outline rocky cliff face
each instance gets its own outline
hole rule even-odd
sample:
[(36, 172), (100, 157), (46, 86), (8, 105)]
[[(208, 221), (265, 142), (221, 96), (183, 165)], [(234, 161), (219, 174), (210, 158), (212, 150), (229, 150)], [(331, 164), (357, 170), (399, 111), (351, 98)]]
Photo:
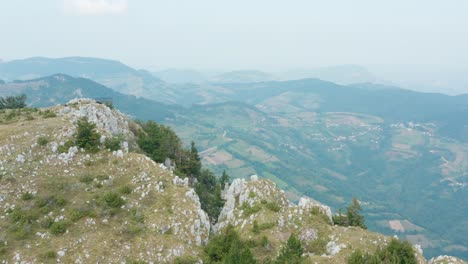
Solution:
[[(354, 250), (359, 249), (366, 251), (374, 251), (377, 247), (386, 245), (392, 238), (355, 227), (344, 227), (332, 225), (330, 208), (308, 197), (302, 197), (297, 205), (289, 202), (283, 191), (277, 188), (274, 183), (269, 180), (259, 180), (257, 176), (253, 176), (251, 180), (236, 179), (223, 193), (226, 203), (219, 217), (219, 221), (214, 228), (214, 232), (219, 232), (228, 225), (232, 225), (243, 237), (256, 246), (252, 251), (256, 258), (262, 261), (268, 261), (278, 255), (282, 245), (292, 233), (296, 234), (303, 243), (307, 258), (305, 263), (344, 263)], [(417, 257), (420, 263), (426, 263), (420, 252), (417, 252)]]
[[(156, 263), (171, 262), (178, 256), (199, 256), (203, 245), (209, 240), (210, 226), (207, 214), (201, 210), (199, 200), (193, 189), (161, 165), (154, 162), (144, 155), (131, 152), (135, 138), (129, 126), (136, 126), (119, 112), (89, 100), (74, 100), (67, 105), (52, 108), (48, 115), (35, 112), (17, 114), (13, 119), (0, 125), (0, 259), (2, 263), (38, 263), (50, 261), (64, 263), (130, 262), (140, 260)], [(97, 128), (103, 137), (120, 135), (124, 140), (119, 151), (102, 150), (95, 154), (91, 154), (72, 146), (62, 153), (58, 151), (76, 133), (75, 120), (86, 115), (90, 121), (97, 124)], [(5, 111), (0, 117), (2, 121), (12, 111)]]

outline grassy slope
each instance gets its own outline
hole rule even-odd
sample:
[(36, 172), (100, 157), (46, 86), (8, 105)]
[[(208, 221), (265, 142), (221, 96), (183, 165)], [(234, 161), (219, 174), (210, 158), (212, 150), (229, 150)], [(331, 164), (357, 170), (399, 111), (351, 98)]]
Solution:
[[(0, 191), (1, 195), (0, 208), (0, 238), (1, 242), (0, 259), (12, 260), (17, 254), (21, 261), (46, 262), (55, 262), (56, 258), (65, 263), (74, 262), (79, 259), (86, 263), (104, 261), (108, 262), (145, 260), (162, 261), (173, 259), (175, 254), (199, 255), (200, 247), (196, 245), (196, 233), (193, 232), (194, 220), (198, 218), (197, 205), (186, 196), (187, 187), (172, 184), (173, 176), (168, 172), (162, 170), (153, 162), (141, 154), (130, 153), (119, 159), (106, 149), (95, 154), (79, 153), (68, 163), (61, 161), (51, 149), (53, 140), (58, 143), (70, 138), (65, 134), (74, 125), (65, 117), (45, 118), (36, 112), (25, 114), (24, 109), (22, 114), (9, 120), (7, 124), (0, 125)], [(110, 208), (104, 200), (104, 195), (111, 192), (116, 193), (126, 201), (122, 208)], [(51, 228), (45, 228), (44, 223), (48, 217), (66, 225), (66, 233), (54, 235)], [(12, 220), (12, 215), (21, 213), (32, 220), (27, 223), (21, 224)], [(43, 147), (35, 143), (39, 137), (47, 138), (49, 143)], [(15, 160), (19, 154), (24, 155), (26, 161), (22, 163)], [(122, 187), (128, 187), (133, 191), (129, 193), (122, 192)], [(0, 114), (1, 121), (11, 111)], [(24, 193), (31, 193), (32, 197), (25, 200)], [(7, 208), (16, 208), (13, 212)], [(206, 239), (206, 233), (200, 239)], [(59, 255), (65, 251), (64, 257)]]

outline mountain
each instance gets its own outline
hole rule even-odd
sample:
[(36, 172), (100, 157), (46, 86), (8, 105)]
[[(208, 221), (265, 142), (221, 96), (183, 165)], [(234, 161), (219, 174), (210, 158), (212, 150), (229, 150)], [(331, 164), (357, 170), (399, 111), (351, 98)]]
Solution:
[(233, 71), (220, 74), (211, 78), (211, 82), (220, 83), (243, 83), (262, 82), (272, 80), (274, 79), (274, 76), (264, 72), (256, 70), (239, 70), (237, 71)]
[[(314, 79), (292, 81), (243, 84), (220, 84), (215, 93), (211, 93), (219, 103), (192, 106), (187, 113), (165, 122), (176, 130), (186, 142), (195, 139), (202, 150), (201, 154), (205, 165), (220, 173), (224, 170), (238, 178), (257, 174), (272, 180), (288, 193), (290, 198), (297, 199), (304, 193), (336, 208), (343, 207), (354, 195), (362, 199), (371, 230), (402, 236), (423, 245), (426, 256), (451, 253), (467, 259), (468, 247), (465, 237), (468, 232), (468, 208), (465, 202), (468, 198), (468, 164), (464, 158), (468, 153), (468, 121), (467, 117), (468, 95), (450, 96), (439, 94), (419, 93), (403, 89), (381, 87), (369, 89), (369, 85), (343, 86)], [(437, 217), (432, 216), (435, 211), (439, 212)]]
[(168, 83), (202, 83), (207, 81), (209, 77), (205, 74), (201, 72), (195, 70), (187, 69), (167, 69), (159, 71), (153, 73), (156, 77)]
[(281, 72), (277, 74), (281, 80), (292, 80), (314, 78), (330, 81), (335, 83), (344, 85), (348, 84), (359, 83), (374, 83), (380, 81), (378, 77), (365, 68), (361, 66), (357, 65), (338, 65), (336, 66), (322, 67), (318, 68), (308, 69), (304, 69), (290, 70), (285, 72)]
[(94, 58), (82, 57), (71, 57), (52, 59), (53, 58), (36, 57), (32, 58), (0, 63), (0, 79), (4, 79), (8, 81), (17, 80), (24, 80), (38, 78), (60, 73), (76, 77), (88, 78), (107, 86), (117, 91), (137, 96), (146, 97), (151, 96), (164, 86), (164, 82), (157, 78), (147, 71), (134, 69), (117, 61)]
[[(40, 109), (3, 109), (0, 113), (0, 184), (0, 259), (4, 262), (37, 263), (59, 262), (64, 263), (102, 262), (111, 263), (211, 263), (214, 257), (208, 253), (230, 245), (231, 237), (215, 245), (230, 228), (236, 231), (235, 236), (259, 262), (271, 260), (277, 257), (290, 234), (296, 234), (304, 254), (303, 259), (305, 263), (345, 263), (354, 251), (370, 252), (390, 244), (392, 238), (355, 227), (344, 227), (333, 225), (330, 208), (308, 197), (302, 197), (297, 205), (288, 201), (284, 193), (273, 182), (253, 176), (249, 182), (242, 179), (236, 179), (224, 189), (222, 195), (225, 201), (216, 224), (211, 226), (207, 215), (201, 208), (201, 201), (187, 179), (180, 179), (174, 171), (144, 155), (136, 142), (139, 133), (143, 133), (141, 127), (116, 110), (88, 99), (75, 99), (63, 105)], [(87, 133), (78, 133), (91, 124), (95, 126), (92, 133), (99, 133), (102, 138), (117, 138), (121, 141), (111, 151), (106, 144), (98, 143), (93, 146), (94, 151), (76, 146), (80, 139), (93, 140)], [(443, 263), (447, 261), (457, 264), (465, 262), (454, 257), (440, 256), (429, 263)], [(418, 263), (427, 263), (417, 248), (412, 248)], [(215, 260), (230, 254), (231, 250), (223, 255), (214, 255)]]
[(169, 105), (142, 98), (138, 98), (132, 95), (122, 94), (115, 91), (100, 84), (85, 78), (77, 78), (62, 74), (57, 74), (37, 79), (22, 81), (17, 81), (0, 85), (0, 96), (16, 95), (23, 93), (27, 95), (28, 99), (28, 104), (34, 107), (40, 107), (49, 106), (57, 104), (63, 104), (74, 98), (108, 98), (112, 99), (113, 105), (122, 111), (135, 117), (143, 120), (154, 119), (158, 121), (173, 117), (173, 111), (180, 111), (182, 108), (173, 105)]

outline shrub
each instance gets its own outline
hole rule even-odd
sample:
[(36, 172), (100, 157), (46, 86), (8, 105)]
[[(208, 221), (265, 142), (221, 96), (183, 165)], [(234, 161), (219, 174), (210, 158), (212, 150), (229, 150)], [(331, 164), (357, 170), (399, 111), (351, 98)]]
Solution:
[(411, 244), (407, 241), (402, 242), (396, 239), (392, 239), (392, 240), (388, 245), (383, 248), (378, 249), (372, 254), (368, 253), (364, 253), (359, 250), (354, 251), (348, 259), (348, 264), (355, 264), (378, 263), (407, 264), (416, 264), (417, 260), (415, 256), (414, 250)]
[(262, 236), (261, 240), (260, 241), (260, 245), (265, 248), (267, 248), (268, 247), (270, 243), (267, 237), (266, 236)]
[(276, 225), (275, 224), (274, 222), (271, 222), (259, 224), (258, 223), (256, 220), (254, 220), (253, 225), (252, 232), (256, 234), (259, 234), (261, 231), (272, 228)]
[(50, 217), (47, 217), (43, 219), (40, 223), (40, 225), (42, 228), (49, 229), (52, 225), (54, 223), (54, 219)]
[(266, 208), (274, 212), (279, 212), (281, 208), (280, 207), (277, 203), (273, 202), (266, 203)]
[(32, 223), (38, 218), (36, 214), (33, 213), (35, 212), (29, 211), (24, 211), (20, 208), (15, 208), (9, 213), (9, 217), (12, 222), (21, 224)]
[(82, 175), (79, 179), (80, 182), (83, 183), (88, 184), (94, 181), (95, 177), (93, 175), (89, 174), (84, 174), (86, 175)]
[(132, 188), (130, 186), (126, 185), (119, 188), (119, 193), (123, 194), (127, 194), (127, 195), (131, 193), (132, 192)]
[(125, 202), (117, 193), (111, 192), (109, 192), (105, 194), (103, 198), (107, 206), (111, 207), (112, 208), (119, 208), (125, 204)]
[(70, 140), (67, 141), (63, 144), (65, 145), (59, 145), (58, 148), (58, 152), (61, 153), (67, 153), (69, 149), (69, 148), (74, 146), (74, 142)]
[(43, 146), (47, 145), (49, 141), (47, 140), (49, 139), (43, 136), (39, 137), (37, 140), (37, 144), (41, 146)]
[(105, 148), (110, 150), (112, 151), (116, 151), (120, 149), (120, 145), (122, 141), (121, 137), (115, 137), (111, 138), (108, 138), (106, 139), (104, 144)]
[(70, 213), (70, 220), (74, 222), (75, 222), (81, 219), (86, 216), (92, 216), (95, 214), (90, 210), (92, 209), (86, 208), (73, 208)]
[(241, 207), (241, 208), (243, 211), (244, 215), (248, 217), (249, 216), (260, 211), (261, 209), (261, 208), (260, 204), (256, 203), (252, 206), (251, 207), (248, 203), (244, 202)]
[(32, 193), (28, 192), (24, 193), (23, 193), (21, 197), (22, 200), (26, 201), (30, 200), (34, 198), (34, 195)]
[(43, 256), (45, 257), (43, 258), (50, 259), (56, 259), (57, 255), (55, 251), (50, 250), (50, 251), (45, 252)]
[(68, 221), (62, 221), (55, 222), (50, 226), (50, 230), (52, 234), (57, 235), (62, 234), (66, 232), (67, 228), (69, 225)]
[(48, 109), (46, 110), (43, 112), (42, 111), (42, 116), (45, 118), (53, 118), (57, 116), (55, 113)]
[(329, 241), (328, 240), (324, 238), (319, 236), (320, 237), (316, 239), (309, 242), (308, 246), (307, 244), (307, 249), (309, 252), (313, 252), (316, 255), (321, 255), (326, 253), (326, 247)]

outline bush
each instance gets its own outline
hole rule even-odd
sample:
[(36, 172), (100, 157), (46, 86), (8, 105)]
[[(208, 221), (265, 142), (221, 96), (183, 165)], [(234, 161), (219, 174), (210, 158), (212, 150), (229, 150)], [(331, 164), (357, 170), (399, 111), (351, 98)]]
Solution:
[(52, 250), (45, 252), (43, 256), (46, 259), (56, 259), (57, 255), (55, 251), (50, 251)]
[(47, 217), (43, 219), (40, 223), (40, 225), (42, 228), (49, 229), (52, 225), (54, 223), (54, 219), (50, 217)]
[(28, 224), (32, 223), (38, 218), (37, 215), (30, 211), (24, 211), (20, 208), (15, 208), (9, 213), (9, 217), (12, 222), (15, 223), (24, 224)]
[(26, 95), (22, 94), (23, 95), (14, 96), (0, 97), (0, 109), (17, 109), (26, 107), (26, 99), (27, 99)]
[(307, 246), (307, 251), (312, 252), (316, 255), (321, 255), (326, 253), (326, 247), (329, 241), (328, 240), (321, 236), (318, 236), (320, 237), (316, 239), (309, 242), (309, 243)]
[(55, 113), (50, 110), (45, 110), (42, 114), (44, 118), (53, 118), (57, 116)]
[(127, 195), (132, 193), (132, 188), (130, 186), (126, 185), (119, 188), (119, 193), (123, 194), (127, 194)]
[(65, 233), (67, 230), (67, 228), (69, 225), (68, 221), (62, 221), (55, 222), (50, 226), (50, 230), (52, 234), (57, 235)]
[(274, 212), (279, 212), (281, 208), (280, 207), (277, 203), (273, 202), (266, 203), (266, 208)]
[(89, 174), (84, 174), (86, 175), (82, 175), (79, 179), (81, 183), (89, 184), (90, 183), (94, 181), (95, 177), (93, 175)]
[(402, 242), (396, 239), (392, 239), (392, 240), (388, 245), (383, 248), (378, 249), (372, 254), (364, 253), (359, 250), (354, 251), (348, 259), (348, 264), (361, 264), (374, 263), (409, 264), (416, 264), (417, 261), (414, 250), (411, 244), (407, 241)]
[(242, 211), (243, 209), (243, 214), (247, 217), (255, 213), (259, 212), (262, 208), (260, 204), (256, 203), (252, 206), (251, 207), (248, 203), (244, 202), (241, 207)]
[(104, 145), (106, 149), (108, 149), (112, 151), (116, 151), (120, 149), (120, 146), (122, 141), (121, 137), (114, 137), (112, 138), (106, 138)]
[(70, 217), (69, 215), (71, 221), (75, 222), (81, 219), (86, 216), (92, 216), (95, 214), (88, 208), (73, 208), (70, 213)]
[(90, 123), (86, 117), (83, 117), (78, 120), (76, 124), (77, 126), (77, 131), (75, 140), (75, 144), (79, 147), (91, 152), (96, 152), (99, 150), (100, 140), (100, 134), (96, 130), (96, 124)]
[(274, 222), (271, 222), (259, 224), (258, 223), (256, 220), (254, 220), (253, 225), (252, 232), (256, 234), (259, 234), (261, 231), (272, 228), (276, 225)]
[(61, 153), (67, 153), (70, 147), (73, 147), (75, 145), (73, 141), (69, 140), (65, 142), (64, 145), (59, 145), (58, 148), (58, 152)]
[(47, 145), (49, 141), (48, 142), (48, 138), (42, 136), (37, 139), (37, 144), (41, 146), (43, 146)]
[(28, 192), (24, 193), (23, 193), (21, 197), (22, 200), (25, 201), (31, 200), (35, 197), (34, 196), (32, 193)]
[(105, 194), (103, 198), (106, 205), (112, 208), (119, 208), (125, 204), (125, 202), (117, 193), (111, 192), (109, 192)]

